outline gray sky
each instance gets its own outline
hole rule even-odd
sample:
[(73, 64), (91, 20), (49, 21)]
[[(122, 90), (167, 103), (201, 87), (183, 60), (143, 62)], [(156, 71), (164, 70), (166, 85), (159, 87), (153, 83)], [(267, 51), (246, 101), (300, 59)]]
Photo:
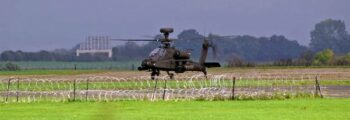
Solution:
[(171, 36), (176, 37), (177, 33), (185, 29), (193, 28), (198, 30), (202, 34), (211, 32), (222, 35), (240, 35), (247, 34), (257, 36), (270, 36), (274, 34), (284, 35), (289, 39), (296, 40), (302, 44), (307, 45), (310, 40), (309, 34), (316, 23), (328, 18), (339, 19), (344, 20), (348, 29), (350, 22), (350, 0), (0, 0), (0, 51), (5, 50), (23, 50), (27, 51), (50, 50), (57, 48), (70, 48), (78, 43), (83, 42), (88, 35), (106, 35), (115, 38), (141, 38), (146, 35), (154, 35), (159, 33), (159, 28), (165, 26), (174, 27), (176, 32)]

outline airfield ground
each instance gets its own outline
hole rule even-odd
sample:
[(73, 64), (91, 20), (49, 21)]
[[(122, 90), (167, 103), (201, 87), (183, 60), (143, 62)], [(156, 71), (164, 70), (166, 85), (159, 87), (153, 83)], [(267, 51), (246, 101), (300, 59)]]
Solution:
[[(350, 67), (345, 67), (264, 67), (242, 68), (216, 68), (208, 69), (208, 74), (216, 75), (227, 74), (238, 76), (259, 76), (263, 75), (272, 76), (291, 76), (312, 75), (316, 75), (320, 76), (324, 79), (330, 79), (328, 78), (342, 80), (342, 79), (346, 80), (350, 79)], [(22, 70), (18, 71), (0, 71), (0, 78), (13, 77), (22, 77), (26, 78), (30, 77), (51, 78), (64, 78), (71, 79), (88, 77), (93, 76), (104, 76), (124, 78), (133, 77), (145, 76), (149, 76), (149, 72), (140, 71), (110, 70)], [(175, 76), (189, 76), (198, 74), (202, 74), (199, 72), (187, 72), (183, 74), (179, 74)], [(165, 72), (161, 72), (162, 76), (166, 74)]]
[[(350, 68), (344, 67), (336, 68), (304, 68), (294, 67), (290, 68), (278, 67), (261, 67), (257, 68), (229, 68), (209, 69), (209, 74), (218, 75), (224, 74), (238, 76), (256, 76), (270, 78), (285, 76), (285, 78), (299, 76), (319, 76), (324, 85), (334, 86), (345, 86), (345, 90), (340, 90), (343, 94), (336, 98), (332, 97), (320, 98), (299, 98), (283, 100), (237, 100), (231, 101), (229, 100), (221, 101), (175, 100), (163, 101), (135, 101), (133, 100), (109, 102), (87, 102), (83, 101), (69, 102), (52, 102), (10, 103), (0, 103), (0, 120), (20, 120), (24, 119), (43, 120), (67, 120), (71, 119), (78, 120), (123, 119), (177, 119), (181, 120), (186, 119), (234, 119), (251, 120), (255, 119), (270, 120), (278, 120), (283, 119), (287, 120), (302, 119), (316, 119), (320, 120), (337, 119), (350, 119), (350, 91)], [(134, 77), (149, 76), (148, 72), (128, 71), (85, 70), (28, 70), (24, 71), (7, 72), (0, 71), (0, 80), (11, 77), (28, 78), (62, 79), (71, 80), (96, 76), (104, 77), (104, 76), (125, 78)], [(189, 76), (199, 74), (195, 71), (177, 76)], [(336, 82), (331, 81), (336, 80)]]

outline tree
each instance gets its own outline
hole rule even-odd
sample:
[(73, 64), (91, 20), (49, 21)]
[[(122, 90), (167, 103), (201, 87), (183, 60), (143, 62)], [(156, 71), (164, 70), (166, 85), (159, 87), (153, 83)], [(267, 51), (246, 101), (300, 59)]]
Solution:
[(1, 53), (1, 60), (4, 61), (15, 61), (16, 57), (15, 52), (11, 51), (5, 51)]
[(341, 54), (349, 52), (350, 48), (350, 38), (346, 30), (345, 24), (343, 21), (339, 20), (328, 19), (316, 24), (314, 29), (311, 33), (311, 40), (310, 47), (314, 52), (318, 52), (327, 49), (331, 49), (336, 53), (341, 53)]
[(319, 52), (314, 56), (313, 64), (316, 65), (329, 65), (332, 61), (334, 57), (334, 54), (332, 50), (330, 49), (326, 49), (326, 50)]
[(187, 42), (190, 41), (197, 40), (201, 40), (205, 37), (201, 35), (197, 32), (197, 31), (193, 29), (188, 29), (190, 30), (185, 30), (183, 31), (177, 36), (179, 40), (182, 40)]
[(350, 53), (346, 54), (348, 55), (340, 56), (336, 56), (332, 62), (332, 65), (337, 65), (341, 66), (346, 65), (350, 65)]
[(343, 57), (343, 65), (350, 65), (350, 53), (349, 53)]
[(350, 61), (350, 53), (348, 53), (345, 57), (344, 55), (344, 59), (348, 61)]

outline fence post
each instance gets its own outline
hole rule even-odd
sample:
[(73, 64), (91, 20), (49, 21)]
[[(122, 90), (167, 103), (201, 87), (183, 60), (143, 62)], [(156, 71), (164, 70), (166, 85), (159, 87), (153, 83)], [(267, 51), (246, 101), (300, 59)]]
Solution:
[(86, 84), (86, 89), (85, 100), (87, 101), (88, 100), (88, 96), (89, 84), (89, 79), (87, 79)]
[(5, 102), (9, 101), (8, 100), (10, 87), (10, 82), (12, 78), (9, 78), (8, 81), (7, 87), (7, 91), (5, 99)]
[(318, 79), (316, 74), (315, 79), (315, 95), (318, 95), (318, 84), (317, 86), (318, 82)]
[(322, 99), (323, 97), (323, 96), (321, 92), (319, 81), (318, 78), (319, 80), (318, 76), (315, 77), (316, 89), (316, 95), (319, 95)]
[(162, 98), (164, 101), (166, 92), (167, 86), (167, 81), (168, 80), (164, 79), (165, 83), (163, 93), (163, 94)]
[(16, 102), (20, 101), (19, 100), (19, 78), (17, 78), (17, 83), (16, 96)]
[(74, 80), (73, 87), (73, 101), (75, 101), (76, 93), (76, 80)]
[(135, 69), (135, 67), (133, 63), (132, 65), (132, 71), (136, 70)]
[(232, 94), (231, 99), (234, 100), (235, 98), (235, 83), (236, 77), (233, 77), (232, 80)]
[(74, 64), (74, 70), (77, 70), (77, 64)]

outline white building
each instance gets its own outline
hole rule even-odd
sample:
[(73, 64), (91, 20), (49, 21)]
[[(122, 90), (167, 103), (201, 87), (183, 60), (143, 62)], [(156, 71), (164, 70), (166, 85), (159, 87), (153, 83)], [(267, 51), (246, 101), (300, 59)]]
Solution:
[(108, 53), (108, 57), (110, 58), (112, 57), (112, 53), (111, 40), (108, 36), (91, 36), (87, 37), (86, 41), (80, 44), (78, 49), (76, 51), (76, 55), (79, 56), (81, 55), (79, 54), (87, 53), (91, 54), (100, 53)]

